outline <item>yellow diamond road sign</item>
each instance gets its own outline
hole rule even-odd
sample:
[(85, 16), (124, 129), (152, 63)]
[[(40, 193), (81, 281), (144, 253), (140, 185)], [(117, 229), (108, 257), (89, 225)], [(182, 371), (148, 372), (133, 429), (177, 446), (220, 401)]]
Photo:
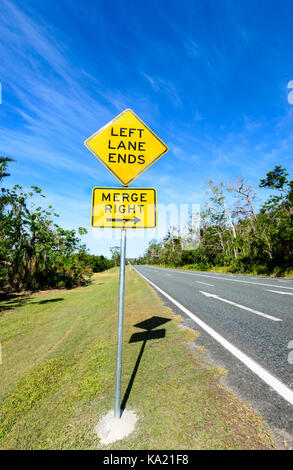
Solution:
[(115, 118), (85, 141), (86, 146), (108, 169), (124, 186), (128, 186), (132, 182), (143, 172), (147, 169), (164, 154), (168, 151), (168, 147), (154, 134), (132, 110), (127, 109)]
[(92, 193), (92, 210), (91, 225), (95, 228), (135, 228), (156, 228), (156, 190), (152, 188), (118, 188), (94, 187)]

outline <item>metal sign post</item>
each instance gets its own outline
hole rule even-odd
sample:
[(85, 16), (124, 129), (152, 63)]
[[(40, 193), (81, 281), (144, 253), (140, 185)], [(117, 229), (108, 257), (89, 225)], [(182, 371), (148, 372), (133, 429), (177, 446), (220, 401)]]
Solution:
[(115, 403), (114, 408), (114, 418), (120, 418), (121, 414), (120, 406), (121, 388), (122, 357), (123, 333), (124, 302), (125, 278), (125, 266), (126, 244), (126, 230), (124, 227), (121, 231), (120, 261), (119, 289), (118, 312), (117, 346), (116, 369)]
[(132, 110), (126, 109), (115, 118), (95, 133), (85, 141), (85, 145), (120, 182), (125, 188), (111, 188), (97, 187), (93, 189), (92, 198), (92, 207), (91, 224), (92, 228), (111, 229), (121, 229), (120, 267), (118, 313), (117, 349), (116, 368), (116, 381), (114, 415), (118, 420), (121, 416), (121, 407), (120, 402), (121, 388), (123, 330), (125, 273), (126, 235), (126, 229), (142, 229), (155, 228), (157, 220), (156, 211), (156, 203), (157, 199), (156, 190), (152, 188), (128, 188), (128, 185), (132, 182), (168, 151), (168, 147), (160, 139)]

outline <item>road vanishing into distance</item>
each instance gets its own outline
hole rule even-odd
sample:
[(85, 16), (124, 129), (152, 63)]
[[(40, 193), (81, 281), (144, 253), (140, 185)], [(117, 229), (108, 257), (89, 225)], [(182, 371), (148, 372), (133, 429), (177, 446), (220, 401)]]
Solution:
[(285, 441), (293, 448), (293, 280), (206, 272), (177, 270), (138, 265), (133, 268), (155, 288), (165, 303), (174, 311), (182, 316), (183, 324), (200, 333), (194, 344), (204, 346), (207, 351), (205, 357), (214, 365), (224, 367), (229, 372), (223, 382), (245, 401), (252, 404), (262, 415), (271, 427), (280, 441)]

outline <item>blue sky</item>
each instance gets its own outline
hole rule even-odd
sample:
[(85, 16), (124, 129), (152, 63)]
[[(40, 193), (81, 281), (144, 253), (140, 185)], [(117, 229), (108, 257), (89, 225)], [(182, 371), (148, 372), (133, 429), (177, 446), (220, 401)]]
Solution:
[[(61, 217), (58, 223), (67, 228), (83, 226), (90, 230), (85, 240), (92, 252), (109, 255), (109, 247), (118, 243), (101, 239), (90, 227), (90, 201), (92, 186), (119, 186), (118, 182), (83, 145), (84, 140), (126, 108), (132, 108), (169, 147), (169, 152), (131, 185), (156, 187), (160, 204), (183, 203), (205, 204), (208, 179), (227, 182), (242, 175), (252, 186), (278, 163), (285, 166), (293, 178), (293, 107), (290, 103), (288, 83), (293, 80), (293, 1), (259, 0), (197, 0), (115, 1), (97, 0), (1, 0), (0, 35), (0, 79), (2, 86), (2, 103), (0, 107), (0, 153), (18, 159), (11, 166), (10, 184), (18, 183), (27, 188), (31, 185), (40, 186)], [(128, 256), (136, 256), (145, 249), (145, 240), (132, 240), (128, 245)]]

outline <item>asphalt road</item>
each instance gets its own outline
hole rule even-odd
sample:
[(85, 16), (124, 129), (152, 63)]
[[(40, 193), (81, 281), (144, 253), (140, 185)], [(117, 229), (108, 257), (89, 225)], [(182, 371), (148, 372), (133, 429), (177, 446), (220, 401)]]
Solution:
[[(285, 441), (293, 448), (293, 280), (267, 278), (258, 276), (248, 276), (167, 269), (148, 266), (134, 266), (137, 271), (163, 291), (159, 293), (165, 303), (182, 316), (185, 325), (201, 333), (196, 341), (196, 345), (204, 345), (207, 350), (206, 358), (213, 363), (226, 368), (228, 372), (225, 383), (247, 402), (251, 403), (262, 415), (275, 432), (279, 442)], [(181, 305), (197, 318), (183, 312)], [(230, 350), (225, 346), (227, 341), (231, 346)], [(209, 334), (210, 327), (216, 334)], [(207, 327), (201, 327), (201, 320)], [(240, 352), (235, 354), (233, 348)], [(199, 323), (194, 320), (199, 319)]]

